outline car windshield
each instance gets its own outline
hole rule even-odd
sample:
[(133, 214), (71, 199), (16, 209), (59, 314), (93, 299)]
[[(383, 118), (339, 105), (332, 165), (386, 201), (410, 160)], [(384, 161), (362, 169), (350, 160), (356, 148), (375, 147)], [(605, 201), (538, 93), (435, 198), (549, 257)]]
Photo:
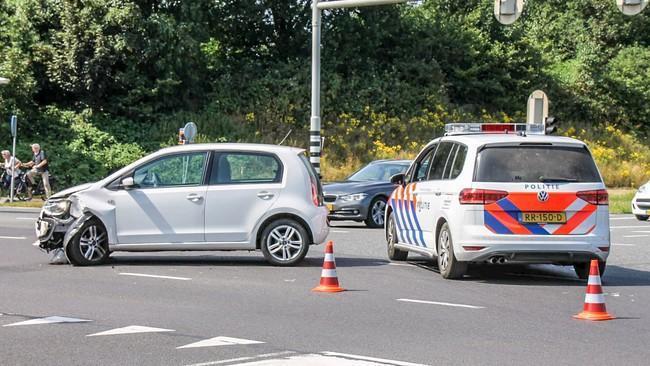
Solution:
[(373, 163), (375, 164), (370, 164), (364, 167), (349, 177), (346, 181), (389, 181), (392, 176), (396, 174), (403, 173), (407, 170), (409, 165), (404, 163)]
[(560, 146), (518, 146), (509, 146), (489, 147), (482, 150), (478, 155), (475, 181), (482, 182), (569, 182), (574, 183), (601, 182), (600, 176), (593, 160), (587, 149), (581, 146), (572, 147)]

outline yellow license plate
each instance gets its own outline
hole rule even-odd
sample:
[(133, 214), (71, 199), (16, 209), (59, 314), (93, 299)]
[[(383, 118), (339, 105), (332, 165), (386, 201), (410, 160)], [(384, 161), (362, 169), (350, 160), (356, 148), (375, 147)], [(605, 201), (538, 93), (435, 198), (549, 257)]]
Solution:
[(329, 212), (330, 210), (330, 212), (333, 211), (333, 204), (326, 204), (326, 206)]
[(521, 216), (521, 223), (544, 223), (563, 224), (567, 221), (565, 212), (555, 212), (557, 213), (549, 212), (524, 212)]

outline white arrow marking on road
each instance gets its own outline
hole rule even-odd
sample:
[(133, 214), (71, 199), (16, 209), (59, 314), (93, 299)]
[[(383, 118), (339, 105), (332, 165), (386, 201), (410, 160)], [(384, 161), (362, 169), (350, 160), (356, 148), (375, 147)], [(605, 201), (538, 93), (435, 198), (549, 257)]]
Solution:
[(256, 355), (257, 356), (242, 357), (230, 359), (215, 361), (185, 365), (188, 366), (208, 366), (235, 362), (255, 360), (257, 359), (281, 356), (291, 354), (297, 353), (293, 351), (284, 351), (282, 352), (271, 353)]
[(175, 330), (159, 328), (150, 327), (134, 325), (118, 328), (102, 332), (87, 335), (88, 337), (97, 336), (115, 335), (130, 334), (142, 333), (155, 332), (174, 332)]
[(168, 279), (179, 280), (188, 281), (192, 278), (180, 277), (167, 276), (159, 275), (141, 274), (139, 273), (119, 273), (119, 275), (129, 276), (144, 277), (155, 278)]
[(30, 325), (52, 324), (59, 323), (72, 323), (91, 322), (91, 320), (79, 319), (75, 318), (71, 318), (56, 316), (50, 316), (52, 317), (41, 318), (24, 321), (5, 325), (3, 327), (17, 326)]
[(235, 345), (239, 345), (260, 344), (265, 342), (243, 339), (220, 336), (216, 337), (189, 344), (183, 346), (177, 347), (177, 349), (194, 348), (202, 347), (223, 346)]
[(460, 304), (449, 303), (443, 302), (438, 302), (421, 300), (407, 299), (396, 299), (397, 301), (408, 302), (416, 303), (429, 304), (437, 305), (454, 307), (458, 307), (474, 309), (482, 309), (486, 307), (479, 306)]
[(27, 238), (25, 237), (21, 237), (5, 236), (0, 236), (0, 239), (4, 239), (17, 240), (24, 240)]
[(370, 357), (333, 352), (321, 352), (321, 354), (328, 356), (341, 357), (367, 361), (376, 362), (384, 364), (403, 366), (425, 366), (427, 365), (407, 362)]

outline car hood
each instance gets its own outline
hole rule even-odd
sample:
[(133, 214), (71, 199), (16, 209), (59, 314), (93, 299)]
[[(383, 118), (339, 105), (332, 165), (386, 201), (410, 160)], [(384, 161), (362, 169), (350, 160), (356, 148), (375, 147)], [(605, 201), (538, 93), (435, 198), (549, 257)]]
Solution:
[(336, 182), (324, 184), (323, 189), (324, 194), (337, 194), (335, 195), (345, 194), (360, 193), (369, 191), (374, 190), (394, 190), (394, 186), (391, 182), (355, 181), (345, 181), (343, 182)]
[(94, 183), (86, 183), (84, 184), (78, 185), (64, 190), (59, 192), (55, 194), (50, 197), (55, 199), (60, 198), (65, 198), (73, 194), (87, 189), (91, 187)]

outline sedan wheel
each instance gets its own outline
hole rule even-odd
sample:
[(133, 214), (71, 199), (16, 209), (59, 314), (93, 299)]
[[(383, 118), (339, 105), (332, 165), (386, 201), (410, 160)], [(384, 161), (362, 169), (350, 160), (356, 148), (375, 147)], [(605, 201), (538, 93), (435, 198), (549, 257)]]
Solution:
[(374, 199), (371, 203), (368, 211), (368, 215), (366, 220), (366, 224), (368, 227), (377, 228), (384, 227), (384, 221), (386, 206), (386, 199), (382, 197), (379, 197)]
[(105, 262), (109, 255), (108, 248), (108, 238), (106, 230), (100, 222), (96, 220), (88, 220), (81, 228), (68, 245), (68, 256), (72, 264), (83, 266), (99, 264)]
[(307, 253), (309, 245), (307, 232), (300, 224), (293, 220), (287, 219), (282, 219), (273, 222), (266, 227), (262, 235), (262, 241), (261, 246), (263, 254), (269, 262), (275, 265), (287, 266), (295, 264), (303, 259)]

